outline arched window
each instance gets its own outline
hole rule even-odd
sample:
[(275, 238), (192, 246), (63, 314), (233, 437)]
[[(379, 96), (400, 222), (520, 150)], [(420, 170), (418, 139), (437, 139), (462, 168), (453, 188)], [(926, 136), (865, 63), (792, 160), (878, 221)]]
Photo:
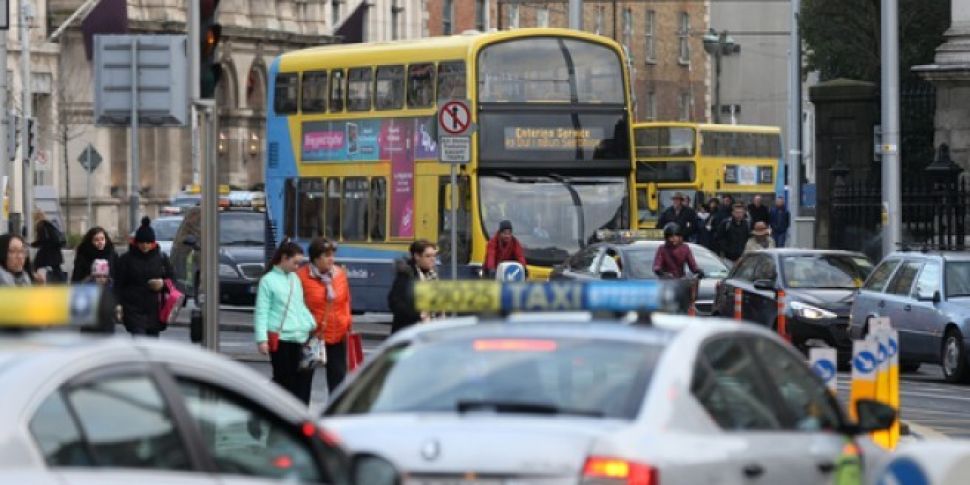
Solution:
[(266, 87), (265, 74), (261, 64), (254, 63), (247, 76), (246, 89), (246, 106), (251, 109), (261, 111), (266, 110)]
[(234, 81), (237, 79), (234, 75), (231, 64), (221, 64), (222, 69), (216, 89), (215, 95), (217, 106), (221, 109), (231, 109), (237, 107), (236, 85)]

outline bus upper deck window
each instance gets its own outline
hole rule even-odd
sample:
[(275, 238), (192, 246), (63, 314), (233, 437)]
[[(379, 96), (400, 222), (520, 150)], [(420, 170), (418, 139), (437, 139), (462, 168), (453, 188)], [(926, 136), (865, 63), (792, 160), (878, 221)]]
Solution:
[(403, 66), (382, 66), (377, 68), (376, 72), (375, 95), (375, 102), (377, 110), (383, 110), (402, 109), (404, 102), (404, 70)]
[(466, 99), (466, 73), (464, 61), (454, 61), (452, 62), (443, 62), (438, 65), (438, 94), (437, 98), (440, 100), (455, 99)]
[(326, 111), (327, 101), (327, 71), (317, 71), (315, 72), (305, 72), (303, 76), (302, 86), (301, 109), (303, 113), (321, 113)]
[(409, 66), (408, 71), (408, 108), (424, 108), (429, 107), (433, 104), (434, 98), (434, 75), (435, 73), (433, 64), (419, 64)]
[(347, 97), (347, 109), (350, 111), (369, 111), (371, 108), (371, 93), (372, 71), (368, 66), (367, 68), (354, 68), (348, 70)]
[(299, 77), (297, 73), (281, 73), (276, 75), (274, 93), (274, 111), (279, 114), (287, 114), (296, 113), (298, 106), (298, 97)]
[(330, 94), (330, 112), (336, 112), (343, 111), (344, 107), (344, 80), (345, 78), (343, 70), (334, 70), (331, 75)]

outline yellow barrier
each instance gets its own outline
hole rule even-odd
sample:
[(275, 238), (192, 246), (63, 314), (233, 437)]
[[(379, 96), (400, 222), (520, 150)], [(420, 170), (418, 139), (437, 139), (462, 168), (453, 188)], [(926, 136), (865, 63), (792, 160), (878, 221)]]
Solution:
[(853, 420), (859, 420), (856, 411), (856, 402), (862, 399), (874, 399), (876, 395), (876, 387), (877, 383), (876, 374), (878, 363), (876, 359), (875, 346), (870, 339), (853, 341), (849, 412)]
[(874, 442), (890, 450), (895, 449), (899, 439), (899, 419), (900, 415), (899, 398), (899, 355), (898, 332), (892, 328), (888, 318), (883, 317), (871, 319), (869, 333), (864, 341), (853, 341), (852, 377), (850, 403), (850, 415), (857, 419), (855, 412), (855, 403), (860, 399), (875, 399), (893, 407), (897, 414), (897, 419), (889, 430), (873, 432), (872, 437)]

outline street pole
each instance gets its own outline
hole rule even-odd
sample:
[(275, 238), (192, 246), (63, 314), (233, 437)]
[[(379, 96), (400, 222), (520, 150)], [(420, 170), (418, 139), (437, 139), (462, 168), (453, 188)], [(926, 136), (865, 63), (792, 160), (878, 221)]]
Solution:
[(24, 1), (21, 6), (20, 13), (21, 32), (22, 88), (22, 141), (21, 145), (23, 165), (22, 178), (22, 219), (24, 226), (24, 234), (28, 242), (34, 241), (34, 228), (32, 223), (33, 209), (33, 167), (30, 155), (28, 121), (32, 115), (32, 88), (30, 37), (30, 30), (29, 25), (32, 18), (32, 6), (28, 1)]
[(901, 240), (901, 226), (899, 120), (898, 105), (899, 99), (898, 26), (898, 7), (897, 0), (882, 0), (881, 9), (881, 92), (882, 158), (882, 192), (883, 254), (887, 255), (894, 251)]
[(451, 194), (451, 219), (450, 230), (451, 242), (450, 259), (452, 280), (458, 280), (457, 267), (457, 250), (458, 246), (457, 229), (458, 222), (457, 217), (458, 194), (457, 177), (457, 167), (455, 163), (450, 163), (450, 170)]
[[(7, 167), (9, 163), (8, 150), (8, 131), (15, 128), (10, 124), (16, 122), (9, 114), (7, 92), (8, 81), (7, 74), (7, 54), (8, 30), (4, 29), (0, 31), (1, 38), (0, 43), (0, 111), (0, 120), (4, 131), (0, 137), (0, 234), (5, 234), (7, 230), (6, 218), (8, 214), (2, 209), (8, 186), (3, 181), (8, 175)], [(8, 7), (10, 2), (6, 0), (2, 2)], [(9, 8), (7, 10), (9, 16)]]
[(721, 120), (721, 106), (720, 85), (722, 69), (721, 64), (722, 63), (723, 49), (726, 42), (726, 30), (718, 34), (718, 41), (715, 53), (715, 88), (714, 111), (714, 124), (720, 124)]
[(216, 152), (217, 114), (214, 100), (198, 100), (197, 104), (202, 117), (201, 125), (205, 142), (203, 173), (201, 229), (202, 235), (202, 259), (201, 274), (203, 278), (203, 291), (206, 297), (204, 302), (203, 315), (204, 330), (203, 339), (205, 348), (217, 352), (219, 348), (218, 306), (220, 301), (218, 271), (218, 190)]
[(92, 166), (91, 148), (89, 147), (85, 149), (87, 179), (87, 186), (86, 190), (87, 198), (87, 211), (88, 229), (94, 226), (93, 221), (92, 198)]
[(192, 179), (193, 186), (201, 184), (200, 163), (200, 145), (198, 117), (199, 113), (195, 102), (200, 98), (201, 91), (200, 80), (200, 49), (201, 43), (200, 20), (200, 0), (188, 0), (188, 21), (186, 26), (188, 41), (189, 79), (188, 79), (190, 107), (191, 143)]
[(568, 6), (569, 26), (570, 29), (579, 30), (583, 29), (583, 0), (569, 0)]
[(800, 14), (800, 0), (791, 0), (789, 63), (789, 83), (788, 102), (789, 106), (788, 135), (788, 154), (787, 173), (789, 192), (788, 204), (791, 218), (793, 223), (789, 225), (789, 239), (792, 247), (798, 247), (799, 243), (797, 219), (800, 213), (801, 153), (801, 59), (801, 43), (798, 22)]
[(139, 108), (138, 93), (138, 41), (136, 36), (131, 43), (131, 123), (130, 144), (131, 150), (129, 190), (129, 231), (134, 231), (138, 226), (138, 216), (140, 200), (140, 186), (139, 127), (138, 112)]

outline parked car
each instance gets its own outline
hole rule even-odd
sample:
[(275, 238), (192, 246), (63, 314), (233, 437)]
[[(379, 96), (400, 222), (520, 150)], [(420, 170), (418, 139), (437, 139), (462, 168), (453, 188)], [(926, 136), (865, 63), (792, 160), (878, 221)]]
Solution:
[(859, 292), (851, 309), (851, 334), (858, 339), (868, 332), (871, 318), (879, 316), (889, 318), (893, 327), (899, 331), (899, 351), (902, 370), (913, 371), (925, 362), (942, 365), (945, 379), (950, 382), (970, 381), (970, 252), (925, 252), (897, 251), (886, 257), (876, 268)]
[[(219, 212), (219, 255), (220, 301), (227, 304), (254, 305), (258, 281), (265, 269), (265, 213), (248, 210), (229, 210)], [(199, 266), (199, 254), (191, 244), (184, 244), (190, 235), (197, 244), (201, 244), (201, 208), (195, 207), (188, 211), (175, 237), (171, 258), (175, 273), (177, 286), (191, 296), (195, 293), (195, 273)]]
[[(592, 244), (574, 254), (561, 265), (554, 268), (549, 279), (595, 280), (600, 279), (657, 279), (652, 267), (657, 249), (665, 242), (661, 241), (641, 241), (627, 242), (608, 242)], [(697, 315), (708, 315), (712, 313), (716, 283), (729, 274), (728, 266), (716, 255), (701, 245), (689, 244), (695, 260), (706, 277), (700, 280), (694, 305)]]
[(813, 343), (821, 343), (837, 349), (840, 364), (846, 364), (851, 357), (851, 341), (848, 333), (849, 311), (857, 290), (871, 271), (873, 265), (866, 256), (858, 252), (796, 249), (770, 249), (745, 254), (721, 283), (717, 292), (714, 313), (729, 317), (734, 315), (735, 289), (742, 290), (742, 318), (778, 330), (778, 290), (786, 292), (783, 310), (792, 344), (804, 352)]

